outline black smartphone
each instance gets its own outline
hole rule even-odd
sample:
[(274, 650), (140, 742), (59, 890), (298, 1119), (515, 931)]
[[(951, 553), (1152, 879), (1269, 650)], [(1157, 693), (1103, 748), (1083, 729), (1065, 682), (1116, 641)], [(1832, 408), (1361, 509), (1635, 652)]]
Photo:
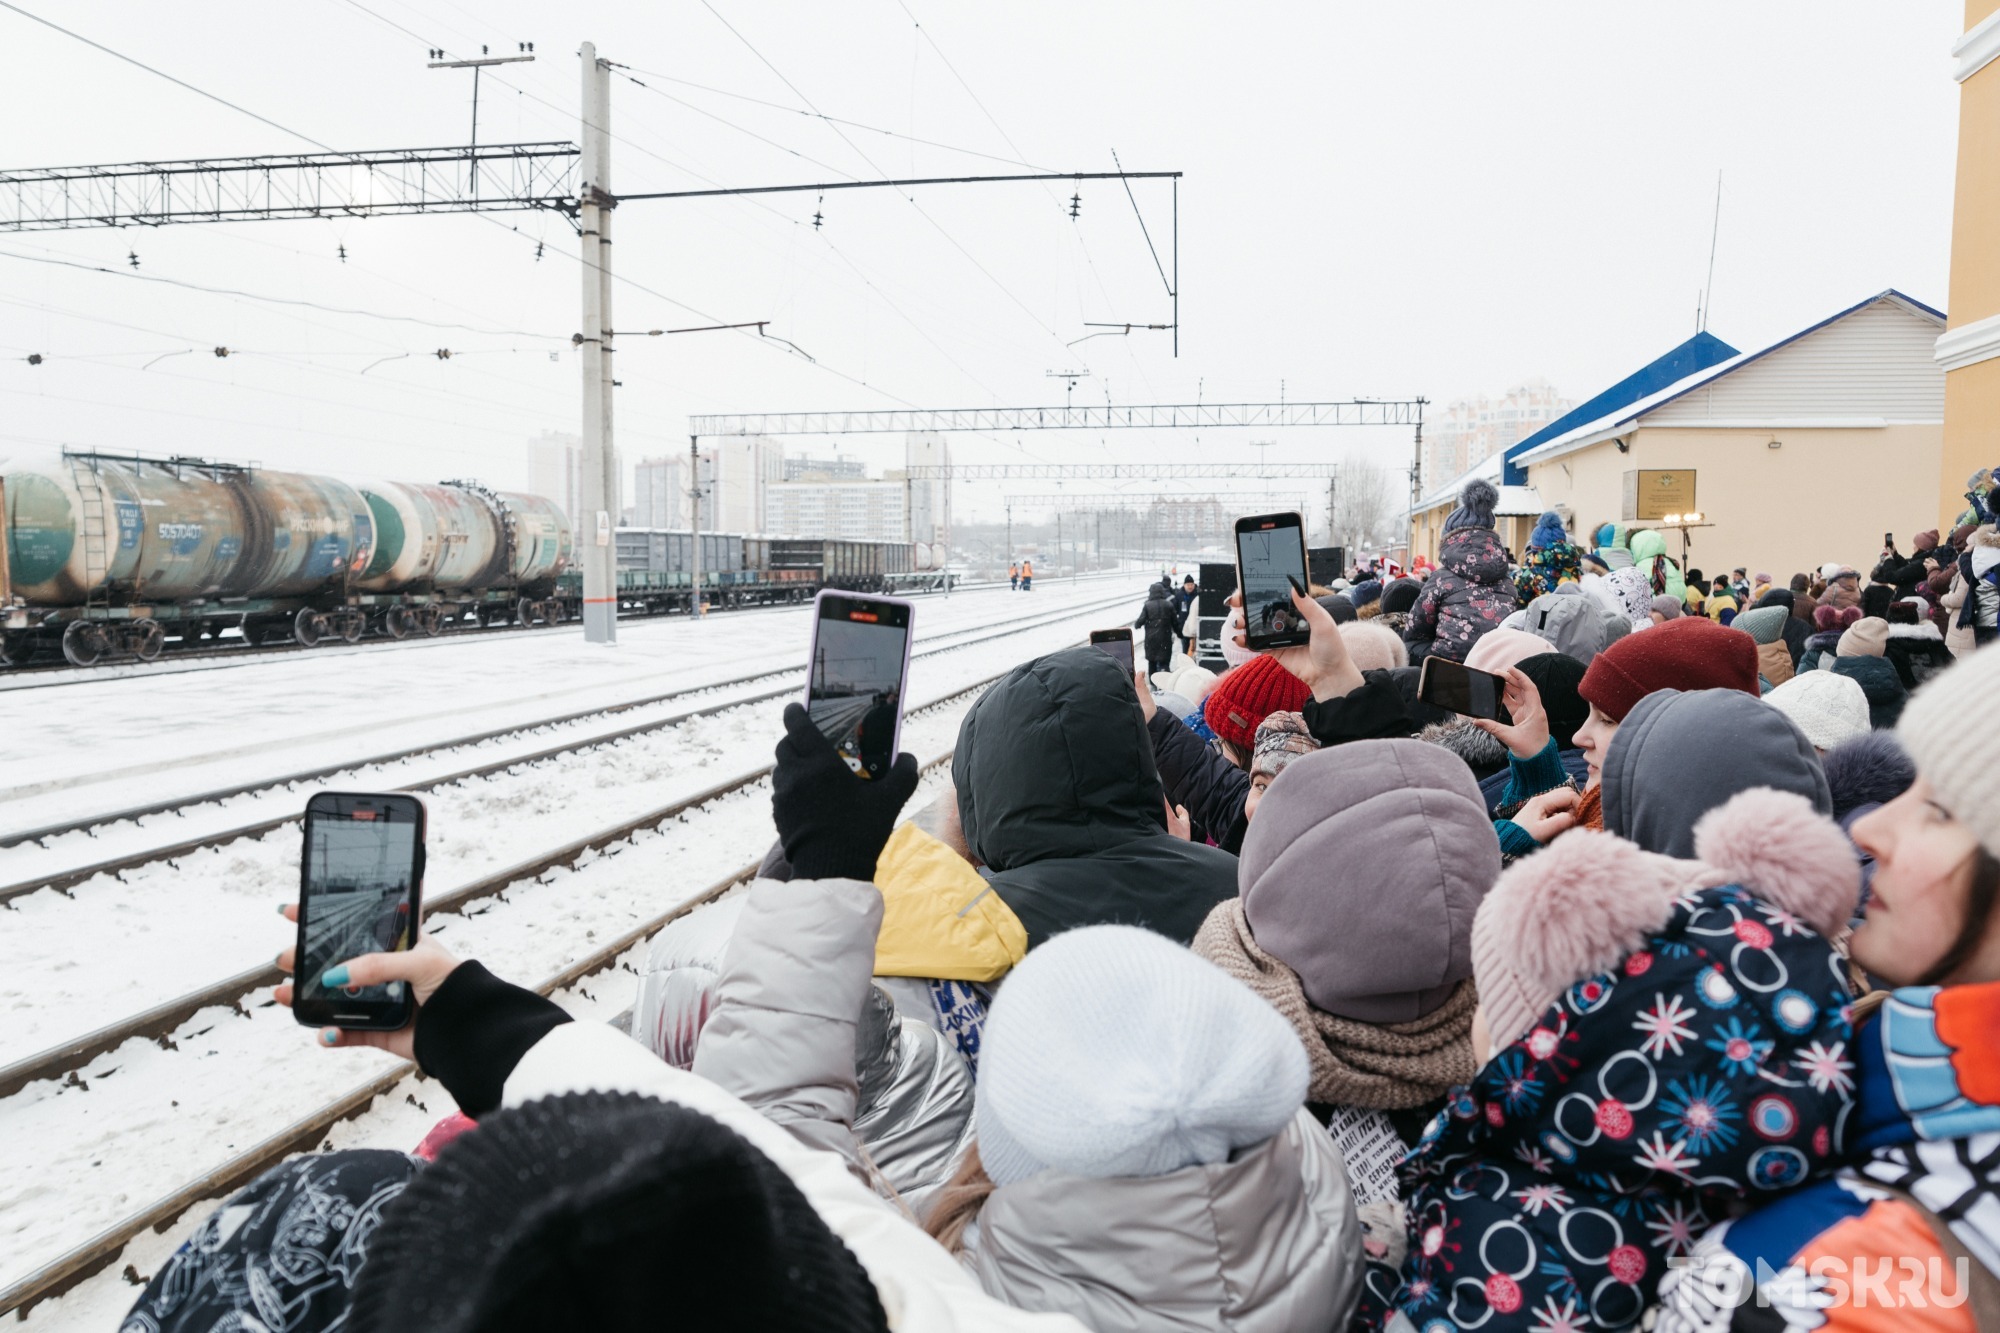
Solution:
[(293, 1012), (301, 1025), (391, 1031), (407, 1026), (415, 1015), (414, 997), (405, 983), (329, 989), (320, 984), (325, 971), (364, 954), (408, 950), (415, 942), (420, 919), (426, 831), (425, 806), (419, 797), (401, 793), (365, 794), (320, 793), (309, 799), (304, 818)]
[(1419, 681), (1418, 696), (1421, 701), (1460, 715), (1497, 721), (1508, 721), (1503, 702), (1505, 677), (1467, 667), (1458, 662), (1438, 657), (1424, 659)]
[(1893, 532), (1885, 532), (1884, 543), (1885, 549), (1891, 550), (1895, 550), (1895, 542)]
[(1134, 634), (1130, 626), (1112, 629), (1092, 631), (1089, 638), (1090, 645), (1104, 652), (1129, 673), (1133, 668), (1133, 654)]
[(1308, 644), (1310, 631), (1291, 599), (1295, 589), (1303, 596), (1307, 586), (1307, 560), (1303, 520), (1294, 512), (1241, 517), (1234, 523), (1240, 588), (1242, 595), (1247, 647), (1257, 650)]
[(853, 772), (866, 779), (877, 779), (887, 771), (899, 751), (902, 714), (911, 643), (913, 607), (908, 601), (824, 590), (817, 596), (806, 703), (810, 716)]

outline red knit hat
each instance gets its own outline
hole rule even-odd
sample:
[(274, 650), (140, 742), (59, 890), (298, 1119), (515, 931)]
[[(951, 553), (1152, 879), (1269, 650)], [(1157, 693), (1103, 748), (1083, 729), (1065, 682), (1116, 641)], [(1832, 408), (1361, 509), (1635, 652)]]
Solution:
[(1266, 716), (1274, 712), (1297, 712), (1312, 696), (1306, 684), (1280, 666), (1274, 658), (1261, 654), (1223, 674), (1204, 703), (1204, 718), (1214, 734), (1247, 754), (1253, 750), (1256, 730)]
[(1580, 696), (1619, 723), (1643, 697), (1661, 688), (1688, 691), (1722, 688), (1740, 690), (1755, 696), (1759, 695), (1757, 645), (1747, 634), (1703, 618), (1683, 617), (1628, 635), (1595, 656), (1578, 687)]

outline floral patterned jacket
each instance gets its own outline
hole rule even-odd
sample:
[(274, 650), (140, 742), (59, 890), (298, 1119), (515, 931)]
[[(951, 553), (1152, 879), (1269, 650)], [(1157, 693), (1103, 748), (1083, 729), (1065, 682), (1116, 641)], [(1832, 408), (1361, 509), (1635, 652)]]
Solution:
[[(1840, 894), (1803, 904), (1797, 875), (1779, 862), (1801, 846), (1779, 834), (1761, 851), (1750, 844), (1774, 800), (1793, 800), (1843, 848), (1837, 829), (1798, 799), (1763, 790), (1736, 799), (1765, 798), (1762, 813), (1736, 820), (1734, 848), (1697, 840), (1702, 863), (1653, 856), (1607, 833), (1574, 831), (1507, 873), (1580, 882), (1588, 872), (1598, 893), (1652, 896), (1661, 917), (1608, 969), (1576, 979), (1522, 1036), (1501, 1048), (1451, 1102), (1401, 1168), (1409, 1246), (1399, 1271), (1372, 1266), (1356, 1324), (1379, 1329), (1400, 1311), (1419, 1332), (1476, 1327), (1489, 1332), (1627, 1328), (1653, 1303), (1670, 1259), (1685, 1259), (1712, 1225), (1734, 1212), (1825, 1175), (1837, 1167), (1853, 1095), (1852, 1014), (1842, 961), (1823, 935)], [(1545, 920), (1518, 929), (1553, 934)]]
[(1465, 527), (1445, 534), (1440, 546), (1440, 570), (1426, 582), (1404, 631), (1414, 665), (1422, 656), (1437, 655), (1461, 662), (1479, 637), (1497, 626), (1518, 607), (1518, 594), (1510, 575), (1506, 552), (1492, 528)]

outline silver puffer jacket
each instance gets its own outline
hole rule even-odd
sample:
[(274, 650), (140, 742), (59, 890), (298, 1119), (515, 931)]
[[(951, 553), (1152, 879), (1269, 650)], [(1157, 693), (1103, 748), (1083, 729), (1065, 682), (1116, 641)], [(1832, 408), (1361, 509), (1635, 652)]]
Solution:
[[(919, 1219), (924, 1217), (937, 1190), (954, 1172), (972, 1139), (973, 1080), (963, 1061), (936, 1027), (900, 1015), (880, 986), (864, 985), (857, 1003), (846, 1009), (852, 1067), (842, 1072), (853, 1091), (851, 1125), (873, 1167)], [(791, 1118), (771, 1116), (817, 1147), (832, 1147), (852, 1157), (851, 1146), (816, 1119), (822, 1114), (848, 1118), (810, 1096), (808, 1070), (785, 1071), (798, 1046), (789, 1016), (811, 1013), (831, 1000), (835, 1025), (848, 988), (835, 1000), (823, 993), (825, 975), (802, 962), (850, 955), (873, 959), (874, 934), (859, 938), (852, 914), (833, 910), (756, 916), (754, 930), (744, 933), (731, 968), (739, 978), (755, 978), (760, 1008), (771, 1020), (758, 1035), (770, 1043), (764, 1052), (747, 1041), (726, 1059), (720, 1051), (702, 1051), (703, 1073), (770, 1114), (769, 1085), (780, 1084), (815, 1102)], [(677, 920), (655, 937), (644, 967), (632, 1017), (632, 1035), (667, 1062), (683, 1069), (695, 1068), (702, 1035), (715, 1006), (725, 959), (752, 895), (721, 900)], [(824, 1059), (824, 1048), (805, 1057), (810, 1063)]]
[(1070, 1313), (1098, 1333), (1132, 1330), (1227, 1330), (1238, 1333), (1334, 1330), (1344, 1326), (1361, 1290), (1361, 1238), (1341, 1155), (1311, 1115), (1303, 1110), (1282, 1133), (1221, 1163), (1144, 1178), (1086, 1179), (1051, 1170), (993, 1191), (967, 1234), (963, 1257), (987, 1292), (1022, 1310)]

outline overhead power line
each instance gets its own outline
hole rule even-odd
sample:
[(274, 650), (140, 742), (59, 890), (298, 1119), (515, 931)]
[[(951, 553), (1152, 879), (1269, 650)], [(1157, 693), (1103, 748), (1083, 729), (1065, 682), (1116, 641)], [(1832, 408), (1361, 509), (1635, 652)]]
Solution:
[(8, 0), (0, 0), (0, 8), (4, 8), (193, 93), (324, 150), (333, 151), (329, 146), (311, 137), (172, 75), (31, 12)]
[(819, 192), (848, 189), (889, 187), (898, 188), (958, 184), (1062, 180), (1129, 179), (1178, 179), (1183, 173), (1175, 171), (1136, 172), (1068, 172), (889, 179), (864, 179), (784, 185), (710, 188), (700, 190), (624, 193), (617, 196), (620, 203), (651, 200), (782, 193)]
[(324, 312), (423, 325), (428, 327), (498, 336), (514, 336), (567, 342), (570, 335), (475, 326), (357, 308), (336, 306), (298, 298), (287, 298), (236, 289), (211, 286), (123, 268), (116, 268), (51, 257), (29, 255), (0, 249), (0, 256), (41, 264), (58, 266), (145, 282), (163, 284), (196, 291), (281, 305), (315, 309)]

